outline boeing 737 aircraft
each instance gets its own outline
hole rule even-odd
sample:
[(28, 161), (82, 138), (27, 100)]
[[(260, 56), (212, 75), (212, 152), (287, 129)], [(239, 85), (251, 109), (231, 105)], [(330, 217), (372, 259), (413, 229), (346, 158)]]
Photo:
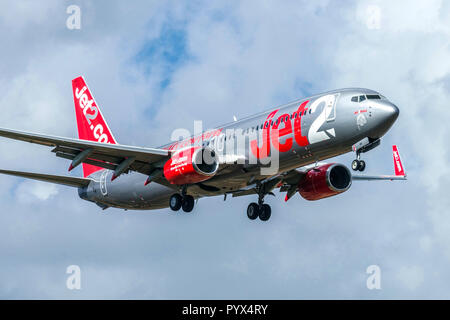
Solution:
[(70, 160), (69, 171), (82, 164), (84, 178), (2, 170), (0, 173), (64, 185), (78, 188), (80, 198), (95, 203), (103, 209), (114, 208), (149, 210), (169, 207), (175, 211), (192, 212), (197, 198), (222, 195), (234, 197), (252, 195), (258, 201), (248, 204), (247, 213), (248, 219), (267, 221), (271, 215), (271, 207), (264, 203), (265, 196), (273, 193), (276, 189), (284, 193), (286, 202), (297, 192), (306, 200), (317, 200), (343, 193), (351, 187), (352, 181), (365, 180), (405, 180), (406, 176), (397, 147), (393, 145), (394, 169), (395, 175), (371, 176), (351, 173), (346, 165), (335, 163), (325, 163), (321, 161), (349, 152), (355, 152), (355, 158), (350, 167), (355, 171), (364, 171), (366, 165), (360, 155), (380, 145), (380, 139), (390, 128), (399, 116), (399, 109), (384, 96), (373, 90), (358, 88), (349, 88), (327, 92), (279, 106), (252, 116), (192, 135), (158, 148), (135, 147), (118, 144), (82, 76), (72, 81), (79, 139), (68, 138), (4, 129), (0, 129), (0, 136), (51, 147), (56, 156)]

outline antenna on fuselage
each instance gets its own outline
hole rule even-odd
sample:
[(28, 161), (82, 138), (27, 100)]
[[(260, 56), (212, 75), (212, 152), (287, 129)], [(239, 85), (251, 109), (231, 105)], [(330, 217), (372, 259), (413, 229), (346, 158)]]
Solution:
[(233, 116), (233, 119), (236, 123), (237, 119), (237, 118), (234, 114)]

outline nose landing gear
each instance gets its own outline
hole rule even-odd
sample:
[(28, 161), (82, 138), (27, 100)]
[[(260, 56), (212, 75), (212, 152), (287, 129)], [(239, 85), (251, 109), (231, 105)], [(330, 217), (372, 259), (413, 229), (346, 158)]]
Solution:
[(360, 159), (360, 154), (363, 153), (367, 152), (371, 150), (380, 145), (380, 139), (374, 139), (366, 137), (352, 146), (353, 152), (354, 150), (356, 154), (356, 158), (352, 163), (351, 168), (355, 171), (364, 171), (366, 167), (366, 162)]
[(365, 170), (366, 166), (366, 164), (364, 160), (360, 160), (358, 155), (358, 158), (352, 161), (352, 166), (351, 164), (352, 170), (357, 171), (361, 171), (361, 172)]

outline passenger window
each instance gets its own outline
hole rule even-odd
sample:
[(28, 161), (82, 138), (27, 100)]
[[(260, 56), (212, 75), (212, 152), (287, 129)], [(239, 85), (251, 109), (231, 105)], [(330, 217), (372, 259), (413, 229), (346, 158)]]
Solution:
[(367, 99), (366, 98), (364, 95), (363, 96), (362, 94), (359, 98), (359, 102), (361, 102)]
[(351, 98), (351, 101), (354, 102), (358, 102), (358, 96), (355, 96)]

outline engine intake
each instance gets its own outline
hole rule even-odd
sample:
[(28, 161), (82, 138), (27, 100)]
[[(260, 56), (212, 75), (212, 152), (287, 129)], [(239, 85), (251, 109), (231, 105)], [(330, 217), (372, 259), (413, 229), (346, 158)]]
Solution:
[(298, 184), (298, 190), (300, 194), (304, 199), (312, 201), (321, 199), (336, 195), (346, 191), (350, 188), (352, 181), (352, 177), (350, 171), (346, 166), (339, 164), (335, 164), (328, 164), (309, 170), (303, 180)]
[(166, 163), (163, 170), (165, 178), (172, 184), (182, 185), (201, 182), (209, 179), (216, 174), (219, 167), (219, 161), (215, 151), (208, 147), (192, 147), (176, 152)]

